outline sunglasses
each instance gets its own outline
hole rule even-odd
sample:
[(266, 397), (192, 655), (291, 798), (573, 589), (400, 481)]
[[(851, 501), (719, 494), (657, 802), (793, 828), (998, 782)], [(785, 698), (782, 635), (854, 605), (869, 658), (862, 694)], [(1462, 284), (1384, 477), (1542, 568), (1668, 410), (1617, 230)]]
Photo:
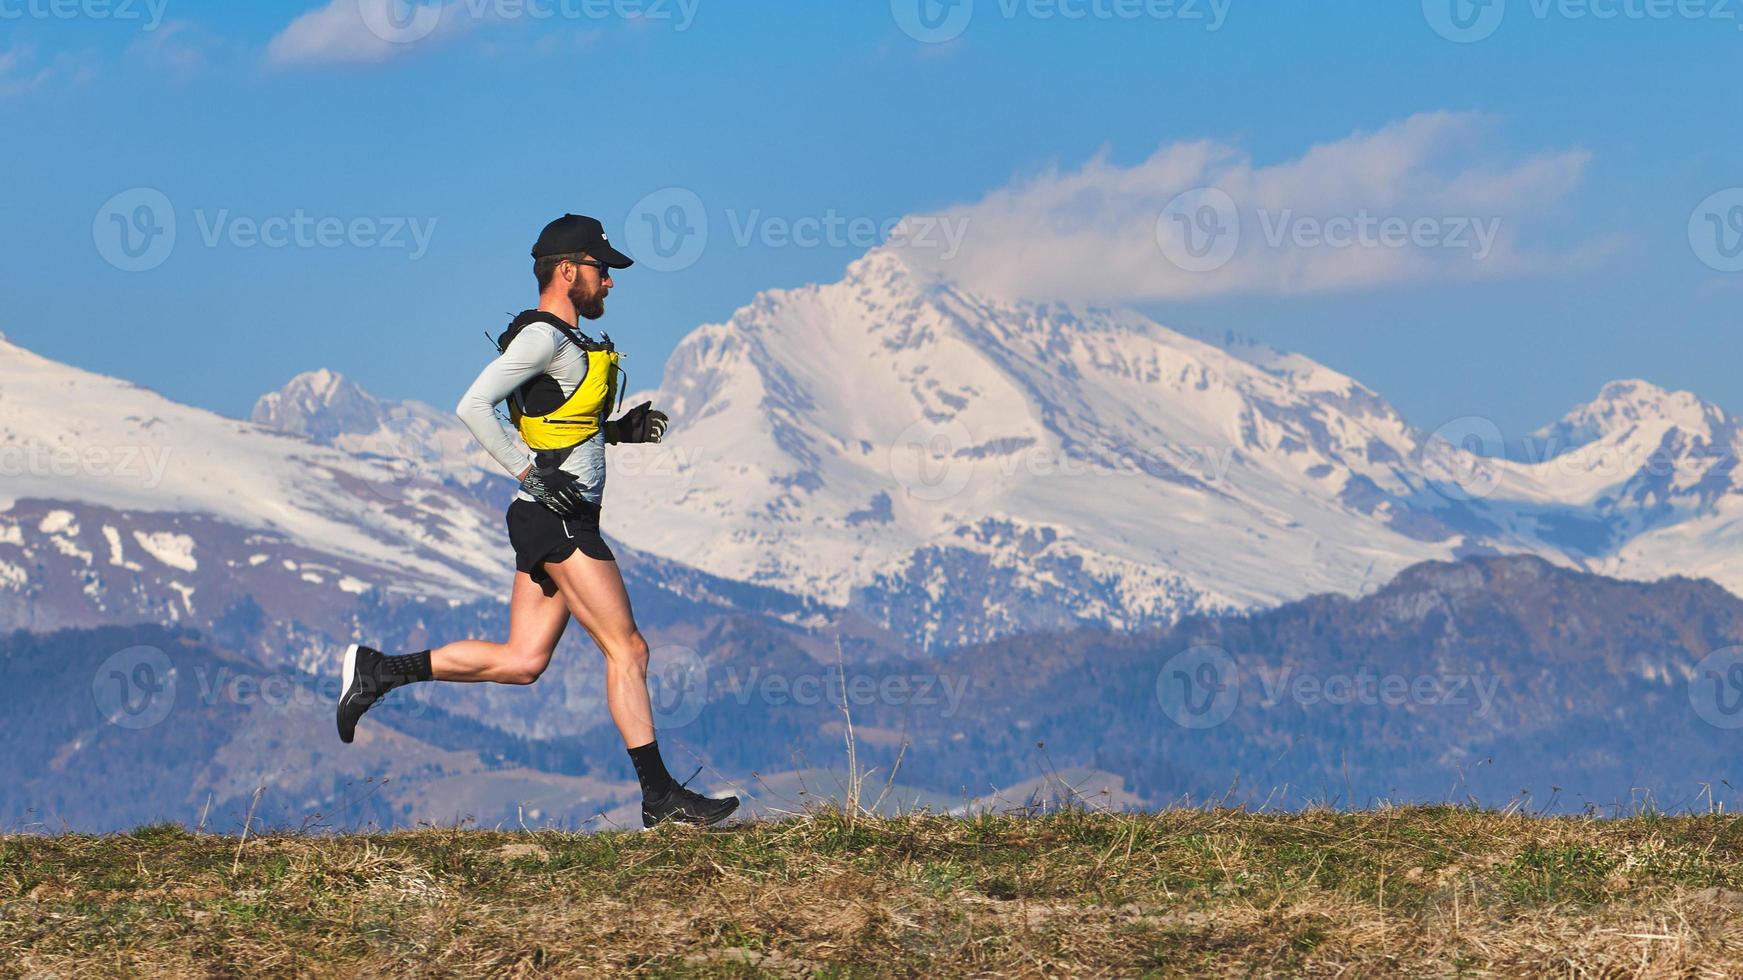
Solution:
[(604, 263), (597, 260), (588, 259), (576, 260), (566, 260), (578, 266), (589, 266), (597, 268), (600, 272), (600, 276), (602, 280), (611, 278), (611, 268)]

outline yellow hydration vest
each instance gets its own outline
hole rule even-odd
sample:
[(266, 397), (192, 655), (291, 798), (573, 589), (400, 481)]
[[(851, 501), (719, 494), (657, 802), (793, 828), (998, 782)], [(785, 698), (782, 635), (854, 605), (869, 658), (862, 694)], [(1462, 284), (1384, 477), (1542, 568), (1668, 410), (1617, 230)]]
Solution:
[(600, 432), (614, 401), (622, 396), (620, 356), (606, 334), (601, 342), (580, 335), (554, 315), (531, 311), (516, 320), (498, 342), (499, 351), (506, 351), (521, 328), (530, 323), (543, 322), (559, 330), (577, 349), (586, 362), (584, 377), (571, 394), (552, 411), (542, 411), (556, 395), (560, 397), (560, 386), (548, 375), (542, 375), (515, 392), (509, 401), (510, 416), (528, 447), (536, 452), (565, 451), (583, 444)]

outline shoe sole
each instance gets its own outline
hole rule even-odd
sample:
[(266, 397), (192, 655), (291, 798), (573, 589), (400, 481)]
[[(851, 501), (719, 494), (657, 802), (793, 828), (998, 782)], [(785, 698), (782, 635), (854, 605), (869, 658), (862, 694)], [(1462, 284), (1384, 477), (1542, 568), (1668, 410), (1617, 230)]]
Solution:
[(359, 650), (359, 645), (351, 645), (347, 649), (343, 659), (342, 672), (342, 688), (337, 708), (339, 735), (343, 743), (350, 744), (354, 741), (355, 725), (348, 737), (342, 721), (346, 703), (356, 687), (356, 662)]
[(735, 801), (732, 806), (718, 816), (708, 821), (699, 823), (679, 821), (668, 818), (651, 825), (644, 824), (640, 829), (644, 832), (651, 831), (665, 824), (676, 823), (688, 826), (704, 828), (716, 826), (737, 812), (742, 801)]

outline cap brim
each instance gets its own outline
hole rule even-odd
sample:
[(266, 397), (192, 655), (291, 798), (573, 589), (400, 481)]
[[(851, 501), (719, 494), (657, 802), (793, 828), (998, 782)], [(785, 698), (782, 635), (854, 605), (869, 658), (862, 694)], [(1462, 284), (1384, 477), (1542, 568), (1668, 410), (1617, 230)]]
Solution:
[(605, 264), (611, 269), (626, 269), (632, 266), (635, 261), (617, 250), (608, 243), (596, 244), (596, 245), (589, 249), (589, 254), (595, 259)]

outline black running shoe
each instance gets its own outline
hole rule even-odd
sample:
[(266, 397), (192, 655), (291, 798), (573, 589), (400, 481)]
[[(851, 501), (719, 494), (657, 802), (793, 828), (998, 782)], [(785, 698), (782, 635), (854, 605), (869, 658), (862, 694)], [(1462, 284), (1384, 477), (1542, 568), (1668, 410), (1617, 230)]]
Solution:
[(718, 799), (706, 798), (682, 785), (675, 784), (666, 795), (657, 799), (644, 799), (642, 810), (644, 828), (651, 828), (666, 821), (702, 826), (711, 826), (727, 818), (738, 808), (740, 800), (735, 796)]
[(370, 709), (383, 693), (383, 686), (379, 677), (384, 655), (374, 649), (353, 645), (347, 649), (343, 659), (341, 679), (341, 691), (337, 708), (337, 727), (342, 743), (353, 743), (357, 721)]

